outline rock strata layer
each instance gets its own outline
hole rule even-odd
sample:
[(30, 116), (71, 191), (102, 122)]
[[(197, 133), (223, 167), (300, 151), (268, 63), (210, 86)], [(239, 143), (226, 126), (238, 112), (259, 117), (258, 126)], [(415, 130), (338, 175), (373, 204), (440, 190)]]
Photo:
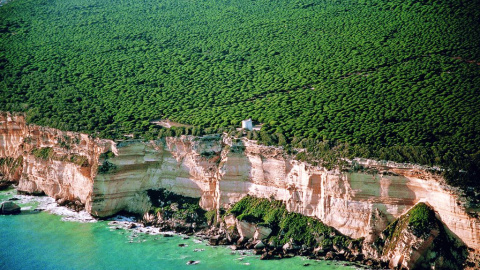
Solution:
[(114, 142), (110, 140), (95, 139), (87, 135), (26, 124), (23, 116), (3, 112), (0, 116), (0, 157), (3, 161), (0, 170), (4, 181), (15, 181), (18, 190), (30, 193), (44, 193), (52, 197), (83, 205), (88, 212), (100, 217), (112, 215), (123, 210), (143, 214), (152, 206), (147, 190), (166, 189), (185, 196), (200, 198), (200, 205), (207, 210), (226, 208), (246, 195), (285, 201), (288, 210), (308, 216), (316, 217), (326, 224), (353, 238), (363, 237), (372, 242), (379, 238), (387, 226), (419, 202), (428, 203), (448, 229), (469, 247), (472, 253), (480, 252), (480, 221), (477, 216), (477, 209), (470, 208), (459, 195), (459, 191), (444, 184), (444, 180), (417, 166), (361, 160), (353, 161), (376, 174), (357, 172), (339, 172), (295, 160), (279, 148), (258, 145), (254, 141), (218, 136), (168, 138), (150, 142), (134, 141)]

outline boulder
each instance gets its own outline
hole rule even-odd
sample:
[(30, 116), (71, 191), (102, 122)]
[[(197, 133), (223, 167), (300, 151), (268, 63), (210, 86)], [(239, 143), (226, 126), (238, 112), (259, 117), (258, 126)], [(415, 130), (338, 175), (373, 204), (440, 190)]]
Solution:
[(326, 252), (322, 247), (318, 247), (314, 249), (313, 252), (316, 256), (323, 256), (327, 253)]
[(221, 238), (218, 242), (218, 245), (228, 245), (230, 243), (232, 242), (227, 241), (229, 240), (225, 238)]
[(263, 240), (269, 237), (272, 231), (270, 228), (261, 226), (257, 226), (253, 237), (256, 240)]
[(225, 230), (226, 238), (227, 238), (229, 242), (233, 243), (238, 241), (240, 238), (240, 236), (236, 227), (235, 222), (234, 225), (227, 227), (226, 232)]
[(253, 249), (255, 245), (253, 242), (249, 242), (244, 246), (248, 249)]
[(142, 221), (144, 224), (148, 226), (148, 225), (152, 225), (155, 221), (155, 215), (150, 213), (146, 212), (143, 217)]
[(58, 198), (56, 201), (59, 206), (65, 206), (68, 201), (64, 198)]
[(259, 242), (255, 244), (254, 249), (261, 249), (265, 248), (265, 244), (261, 241), (259, 241)]
[(237, 229), (239, 234), (241, 238), (249, 239), (253, 238), (256, 230), (256, 227), (254, 223), (250, 223), (245, 221), (238, 221), (237, 219)]
[(19, 214), (21, 212), (21, 208), (17, 205), (14, 203), (10, 201), (5, 201), (7, 202), (3, 202), (0, 207), (0, 214), (7, 215), (15, 214)]
[(260, 260), (269, 260), (273, 258), (274, 257), (270, 254), (266, 252), (262, 254), (260, 258)]
[(269, 247), (273, 248), (277, 248), (279, 245), (278, 240), (274, 239), (271, 239), (268, 243)]
[(329, 251), (325, 256), (325, 260), (333, 260), (335, 256), (335, 254), (331, 251)]
[(286, 251), (289, 250), (293, 249), (292, 244), (291, 243), (287, 243), (283, 245), (282, 249)]
[(236, 219), (234, 215), (228, 215), (224, 217), (224, 219), (225, 227), (228, 228), (234, 226), (236, 226)]
[(210, 245), (215, 246), (219, 245), (219, 241), (221, 240), (221, 236), (219, 235), (215, 235), (217, 236), (210, 237), (208, 241)]

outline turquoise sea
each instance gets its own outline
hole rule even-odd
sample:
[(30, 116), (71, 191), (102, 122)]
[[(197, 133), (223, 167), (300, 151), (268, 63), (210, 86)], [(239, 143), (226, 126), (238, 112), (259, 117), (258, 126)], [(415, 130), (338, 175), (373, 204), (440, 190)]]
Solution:
[[(79, 215), (69, 211), (62, 207), (57, 207), (50, 198), (43, 197), (17, 196), (15, 190), (11, 189), (6, 191), (0, 191), (0, 202), (16, 196), (21, 199), (15, 202), (22, 207), (22, 214), (13, 216), (0, 216), (0, 269), (145, 269), (227, 269), (231, 270), (240, 269), (286, 269), (290, 270), (301, 269), (355, 269), (351, 266), (346, 266), (341, 262), (314, 261), (299, 257), (289, 259), (266, 261), (260, 261), (259, 256), (255, 256), (246, 251), (233, 251), (227, 247), (212, 247), (194, 237), (185, 240), (180, 234), (172, 237), (142, 233), (132, 230), (120, 229), (109, 221), (91, 221), (87, 214)], [(187, 261), (198, 261), (197, 265), (187, 265)], [(35, 208), (43, 208), (45, 211), (36, 211)], [(91, 222), (79, 222), (78, 219), (85, 221)], [(186, 244), (182, 248), (179, 244)], [(310, 264), (306, 268), (303, 264)]]

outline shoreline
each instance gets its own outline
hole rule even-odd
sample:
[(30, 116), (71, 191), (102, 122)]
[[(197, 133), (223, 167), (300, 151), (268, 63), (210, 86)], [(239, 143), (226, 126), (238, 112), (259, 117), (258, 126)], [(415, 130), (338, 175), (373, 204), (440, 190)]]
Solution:
[[(146, 241), (141, 239), (140, 235), (148, 235), (162, 237), (181, 237), (184, 241), (189, 239), (198, 244), (202, 243), (213, 248), (219, 247), (231, 250), (230, 254), (243, 256), (238, 260), (242, 260), (248, 256), (253, 256), (260, 260), (264, 259), (259, 253), (259, 249), (255, 249), (252, 245), (251, 241), (241, 245), (231, 243), (222, 245), (218, 244), (218, 238), (212, 237), (212, 233), (218, 231), (208, 227), (193, 233), (184, 233), (173, 230), (162, 230), (161, 228), (151, 225), (145, 225), (135, 214), (130, 216), (126, 213), (119, 214), (105, 219), (98, 219), (93, 217), (84, 210), (77, 212), (65, 206), (61, 206), (52, 198), (45, 196), (16, 194), (17, 189), (11, 188), (2, 191), (3, 195), (8, 195), (10, 198), (5, 201), (12, 201), (21, 205), (22, 212), (46, 212), (53, 215), (60, 216), (62, 222), (93, 223), (104, 221), (106, 226), (112, 231), (121, 230), (128, 231), (132, 233), (128, 238), (128, 243), (140, 243)], [(355, 269), (369, 269), (368, 266), (355, 262), (351, 262), (335, 258), (314, 257), (303, 254), (291, 253), (286, 256), (277, 256), (281, 253), (276, 253), (267, 259), (272, 260), (277, 260), (290, 258), (298, 256), (305, 259), (304, 266), (309, 266), (311, 260), (320, 261), (331, 261), (334, 263), (345, 266), (355, 267)], [(186, 265), (194, 265), (200, 263), (200, 261), (188, 261)], [(206, 250), (202, 248), (200, 249), (195, 249), (194, 252), (201, 252)], [(179, 244), (179, 247), (188, 247), (188, 244)], [(269, 252), (275, 252), (273, 249)], [(215, 239), (214, 243), (211, 239)]]
[[(370, 269), (369, 266), (361, 263), (338, 259), (338, 257), (333, 257), (327, 258), (328, 256), (313, 257), (306, 254), (301, 254), (291, 253), (281, 257), (280, 249), (271, 249), (266, 252), (272, 252), (272, 256), (267, 259), (262, 258), (262, 254), (258, 252), (263, 251), (265, 247), (262, 249), (255, 248), (252, 242), (247, 243), (242, 246), (235, 244), (218, 244), (219, 239), (211, 235), (213, 230), (206, 228), (194, 233), (184, 233), (171, 230), (162, 231), (161, 228), (153, 226), (147, 226), (133, 215), (129, 217), (125, 215), (117, 215), (108, 219), (107, 219), (109, 227), (113, 230), (117, 230), (121, 229), (131, 231), (135, 234), (133, 238), (137, 238), (136, 234), (142, 234), (157, 235), (165, 237), (180, 237), (185, 240), (193, 238), (194, 243), (204, 243), (208, 246), (213, 247), (218, 247), (230, 249), (232, 254), (236, 253), (242, 255), (248, 255), (259, 256), (258, 260), (277, 260), (286, 259), (298, 256), (306, 259), (306, 261), (312, 260), (319, 261), (330, 261), (347, 266), (355, 267), (355, 269)], [(311, 264), (305, 263), (304, 266), (308, 266)], [(193, 250), (199, 252), (205, 250)], [(131, 239), (131, 243), (136, 242)], [(179, 247), (184, 247), (183, 245)]]

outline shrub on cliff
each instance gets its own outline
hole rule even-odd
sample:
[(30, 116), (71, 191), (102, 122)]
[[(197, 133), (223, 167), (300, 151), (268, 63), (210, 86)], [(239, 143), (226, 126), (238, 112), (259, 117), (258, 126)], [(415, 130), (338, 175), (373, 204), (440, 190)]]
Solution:
[(116, 165), (112, 163), (107, 160), (105, 160), (98, 168), (98, 173), (100, 174), (104, 174), (111, 173), (115, 171), (117, 167)]
[(41, 148), (35, 148), (31, 150), (31, 154), (40, 159), (47, 160), (53, 157), (55, 153), (54, 154), (53, 148), (49, 147), (43, 147)]
[(19, 156), (18, 158), (8, 157), (4, 157), (0, 158), (0, 166), (5, 166), (8, 172), (14, 172), (18, 167), (22, 165), (23, 161), (23, 156)]
[(271, 240), (280, 244), (284, 244), (292, 241), (299, 244), (305, 244), (309, 246), (330, 246), (335, 245), (339, 247), (346, 246), (353, 240), (348, 237), (344, 236), (333, 228), (324, 224), (319, 220), (312, 217), (304, 216), (300, 214), (287, 211), (285, 204), (281, 201), (263, 198), (258, 198), (251, 196), (246, 196), (236, 203), (232, 207), (226, 214), (233, 214), (237, 219), (258, 224), (262, 226), (266, 226), (272, 228)]
[(436, 219), (434, 211), (424, 203), (419, 203), (413, 208), (408, 212), (409, 218), (408, 220), (409, 226), (414, 232), (416, 236), (420, 236), (424, 234), (429, 232), (434, 225), (436, 221)]

